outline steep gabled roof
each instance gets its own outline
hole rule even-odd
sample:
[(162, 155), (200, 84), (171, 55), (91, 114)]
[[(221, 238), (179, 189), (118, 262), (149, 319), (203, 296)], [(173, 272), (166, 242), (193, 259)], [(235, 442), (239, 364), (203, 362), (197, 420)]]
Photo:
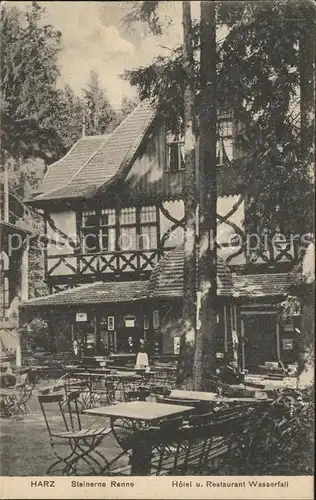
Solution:
[(54, 164), (50, 165), (42, 183), (38, 189), (38, 193), (44, 194), (44, 197), (48, 197), (51, 191), (54, 196), (54, 191), (58, 190), (63, 187), (68, 186), (71, 180), (76, 174), (80, 168), (82, 168), (106, 141), (109, 136), (91, 136), (87, 137), (83, 137), (76, 142), (66, 155)]
[(37, 201), (67, 198), (88, 197), (93, 196), (98, 189), (113, 181), (121, 175), (126, 174), (131, 163), (156, 115), (156, 107), (151, 101), (145, 100), (131, 112), (110, 135), (82, 137), (62, 159), (50, 166), (37, 195), (32, 199)]
[[(177, 297), (181, 298), (183, 295), (183, 274), (184, 258), (183, 245), (181, 245), (174, 250), (169, 252), (157, 265), (151, 275), (148, 290), (148, 296), (154, 298), (164, 298)], [(228, 267), (220, 257), (217, 258), (217, 293), (221, 296), (229, 296), (233, 295), (233, 286), (231, 273)]]

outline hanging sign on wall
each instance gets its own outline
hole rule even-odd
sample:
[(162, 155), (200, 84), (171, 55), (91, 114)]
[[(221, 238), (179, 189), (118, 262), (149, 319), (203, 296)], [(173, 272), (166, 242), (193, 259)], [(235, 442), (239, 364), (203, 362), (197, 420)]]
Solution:
[(136, 317), (131, 315), (127, 315), (129, 316), (125, 316), (124, 319), (125, 327), (130, 328), (131, 328), (135, 327)]
[(82, 312), (78, 312), (77, 314), (76, 312), (76, 322), (86, 322), (87, 320), (87, 313)]

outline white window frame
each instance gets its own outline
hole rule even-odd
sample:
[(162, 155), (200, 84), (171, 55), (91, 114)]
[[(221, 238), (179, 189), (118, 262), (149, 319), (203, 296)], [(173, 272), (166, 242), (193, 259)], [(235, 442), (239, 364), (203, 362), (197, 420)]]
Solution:
[[(183, 165), (182, 162), (182, 149), (184, 146), (184, 141), (182, 140), (172, 140), (174, 141), (169, 141), (166, 143), (167, 151), (167, 157), (166, 161), (167, 165), (167, 171), (170, 172), (174, 172), (181, 171), (185, 170), (184, 155), (184, 151), (183, 154)], [(178, 155), (177, 168), (172, 170), (171, 165), (171, 146), (174, 146), (172, 145), (177, 145)]]

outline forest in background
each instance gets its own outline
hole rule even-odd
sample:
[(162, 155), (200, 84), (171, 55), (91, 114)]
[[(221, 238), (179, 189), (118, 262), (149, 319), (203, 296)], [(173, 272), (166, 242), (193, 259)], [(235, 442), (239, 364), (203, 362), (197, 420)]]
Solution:
[[(30, 2), (29, 6), (23, 10), (5, 3), (1, 3), (1, 90), (0, 99), (1, 121), (1, 164), (0, 183), (3, 184), (4, 164), (7, 171), (10, 196), (10, 222), (20, 225), (40, 235), (43, 229), (41, 215), (22, 204), (22, 200), (30, 198), (45, 174), (47, 166), (61, 158), (83, 134), (83, 128), (86, 135), (96, 135), (110, 133), (131, 111), (138, 103), (123, 96), (120, 110), (115, 110), (109, 100), (106, 89), (101, 85), (98, 73), (92, 69), (87, 76), (87, 82), (79, 96), (67, 83), (62, 89), (58, 85), (58, 79), (60, 75), (59, 56), (62, 49), (62, 34), (52, 26), (44, 23), (45, 9), (36, 2)], [(46, 294), (46, 287), (43, 281), (43, 253), (34, 240), (31, 246), (30, 259), (30, 296)]]

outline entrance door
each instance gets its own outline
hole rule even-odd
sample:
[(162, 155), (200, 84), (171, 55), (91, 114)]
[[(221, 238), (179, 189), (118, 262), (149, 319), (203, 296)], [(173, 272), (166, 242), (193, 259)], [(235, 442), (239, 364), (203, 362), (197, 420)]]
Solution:
[(251, 371), (256, 370), (259, 365), (263, 365), (267, 361), (278, 361), (277, 350), (276, 321), (275, 315), (271, 314), (260, 314), (262, 315), (244, 316), (245, 355), (245, 367)]

